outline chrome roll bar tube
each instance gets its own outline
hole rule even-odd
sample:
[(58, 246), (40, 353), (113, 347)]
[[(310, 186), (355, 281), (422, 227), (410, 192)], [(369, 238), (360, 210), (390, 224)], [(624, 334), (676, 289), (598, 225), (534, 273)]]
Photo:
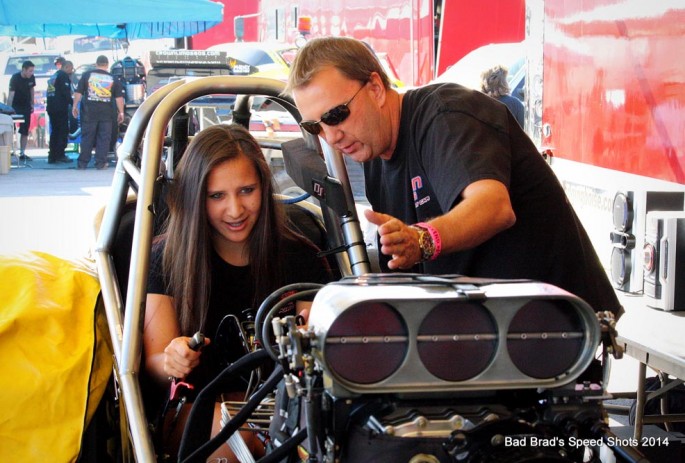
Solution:
[[(163, 86), (148, 97), (137, 110), (132, 118), (122, 143), (117, 150), (118, 159), (113, 179), (111, 197), (105, 209), (95, 248), (95, 259), (115, 357), (115, 374), (118, 381), (129, 427), (135, 460), (141, 462), (156, 462), (156, 456), (144, 409), (139, 377), (147, 279), (153, 234), (155, 185), (161, 171), (162, 155), (166, 128), (178, 110), (196, 98), (212, 94), (263, 95), (274, 99), (285, 108), (299, 121), (300, 115), (291, 100), (280, 96), (285, 86), (283, 82), (273, 79), (244, 76), (213, 76), (188, 81), (180, 80)], [(322, 141), (323, 153), (330, 173), (344, 184), (347, 202), (351, 205), (352, 217), (340, 218), (344, 234), (343, 238), (348, 244), (348, 254), (354, 275), (360, 275), (370, 271), (347, 174), (341, 154)], [(130, 186), (137, 187), (137, 193), (129, 278), (125, 308), (119, 287), (113, 258), (113, 247)], [(137, 153), (142, 142), (142, 156), (139, 160)], [(242, 102), (241, 111), (249, 110)], [(340, 231), (335, 229), (334, 234), (340, 235)]]
[[(96, 243), (95, 257), (115, 358), (116, 372), (129, 425), (129, 429), (136, 461), (145, 462), (156, 462), (156, 457), (144, 410), (139, 375), (146, 288), (153, 228), (154, 211), (153, 200), (155, 182), (159, 175), (165, 130), (172, 117), (182, 106), (196, 98), (206, 95), (220, 93), (231, 94), (240, 93), (268, 95), (280, 100), (279, 95), (285, 86), (281, 81), (252, 77), (223, 76), (202, 78), (188, 82), (182, 80), (165, 85), (148, 97), (137, 110), (132, 119), (123, 141), (117, 152), (118, 160), (113, 180), (111, 197), (106, 207)], [(117, 282), (112, 255), (112, 249), (124, 205), (131, 183), (138, 186), (128, 288), (125, 309)], [(135, 164), (136, 153), (142, 141), (143, 146), (140, 171)], [(283, 100), (283, 106), (293, 108), (293, 104)]]

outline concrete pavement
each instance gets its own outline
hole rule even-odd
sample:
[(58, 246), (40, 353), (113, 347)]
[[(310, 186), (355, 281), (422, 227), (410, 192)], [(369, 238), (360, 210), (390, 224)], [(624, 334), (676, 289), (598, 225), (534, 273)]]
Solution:
[(81, 258), (86, 256), (94, 242), (93, 220), (98, 210), (105, 205), (109, 197), (114, 168), (103, 170), (90, 169), (84, 170), (75, 170), (75, 164), (65, 164), (66, 168), (38, 168), (41, 164), (46, 166), (47, 149), (29, 149), (26, 153), (34, 159), (35, 167), (16, 167), (16, 158), (12, 159), (12, 167), (9, 173), (0, 175), (0, 253), (10, 253), (34, 250), (46, 252), (66, 258)]

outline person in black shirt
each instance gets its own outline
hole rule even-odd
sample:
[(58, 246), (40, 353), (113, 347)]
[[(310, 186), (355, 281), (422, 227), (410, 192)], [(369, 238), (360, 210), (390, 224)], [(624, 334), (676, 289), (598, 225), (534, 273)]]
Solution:
[(481, 91), (487, 95), (498, 100), (507, 106), (521, 127), (524, 126), (525, 109), (523, 103), (517, 98), (511, 95), (511, 91), (507, 80), (508, 72), (508, 68), (498, 65), (484, 71), (481, 75)]
[(66, 59), (65, 58), (60, 56), (60, 57), (55, 58), (54, 63), (56, 70), (58, 71), (62, 69), (64, 64), (66, 61)]
[(34, 75), (35, 65), (29, 60), (23, 62), (21, 71), (12, 75), (9, 85), (9, 91), (7, 104), (13, 108), (16, 113), (23, 116), (23, 121), (20, 125), (19, 129), (20, 139), (20, 154), (19, 159), (25, 161), (31, 161), (32, 159), (24, 153), (28, 142), (28, 137), (31, 120), (31, 115), (34, 110), (34, 91), (36, 83)]
[[(107, 70), (109, 61), (105, 55), (99, 55), (96, 61), (97, 68), (83, 74), (74, 93), (72, 113), (76, 119), (81, 111), (81, 146), (77, 169), (86, 169), (91, 159), (93, 146), (96, 150), (95, 159), (95, 168), (100, 169), (107, 169), (107, 160), (115, 117), (119, 124), (124, 121), (124, 90), (119, 80), (114, 78)], [(113, 102), (116, 102), (117, 112), (116, 117), (112, 110)]]
[(47, 90), (47, 111), (50, 121), (51, 130), (49, 144), (48, 163), (52, 164), (59, 163), (69, 163), (73, 161), (65, 155), (65, 150), (68, 143), (69, 127), (69, 109), (72, 103), (72, 98), (71, 75), (73, 72), (73, 64), (71, 61), (63, 60), (59, 68), (48, 81)]
[[(145, 371), (162, 386), (168, 386), (170, 377), (184, 379), (200, 391), (219, 371), (213, 363), (219, 361), (214, 349), (219, 347), (214, 335), (225, 316), (233, 315), (241, 321), (246, 321), (246, 309), (259, 307), (262, 301), (274, 291), (288, 284), (301, 282), (326, 283), (332, 279), (326, 260), (317, 256), (317, 249), (313, 244), (289, 228), (280, 204), (274, 200), (271, 173), (259, 145), (246, 129), (237, 125), (216, 125), (205, 129), (194, 137), (180, 161), (169, 197), (169, 218), (166, 230), (152, 250), (143, 335)], [(197, 352), (189, 348), (189, 341), (197, 330), (208, 336), (203, 349)], [(179, 424), (168, 437), (171, 454), (175, 453), (183, 426)], [(214, 433), (220, 429), (218, 422), (220, 411), (217, 403)], [(297, 312), (307, 311), (306, 303), (298, 301)], [(225, 391), (245, 395), (241, 391)], [(229, 451), (222, 447), (218, 452)]]
[(286, 91), (292, 94), (303, 119), (300, 125), (304, 130), (322, 137), (334, 148), (356, 161), (364, 163), (366, 192), (373, 209), (365, 211), (366, 218), (378, 227), (382, 270), (410, 270), (436, 274), (456, 274), (484, 278), (531, 279), (553, 284), (582, 298), (598, 312), (611, 311), (618, 317), (623, 310), (585, 230), (572, 208), (558, 179), (506, 107), (480, 92), (453, 83), (429, 85), (400, 94), (391, 88), (389, 80), (378, 60), (363, 42), (342, 36), (311, 39), (298, 52), (290, 71)]

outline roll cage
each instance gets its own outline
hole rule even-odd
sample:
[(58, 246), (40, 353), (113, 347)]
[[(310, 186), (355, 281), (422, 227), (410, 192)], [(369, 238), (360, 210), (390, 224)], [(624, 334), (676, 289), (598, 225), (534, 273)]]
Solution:
[[(95, 257), (115, 360), (114, 370), (128, 425), (128, 437), (132, 441), (135, 461), (153, 462), (157, 460), (145, 412), (140, 383), (140, 371), (147, 277), (155, 222), (160, 208), (159, 195), (160, 180), (173, 180), (175, 161), (182, 153), (175, 143), (165, 146), (165, 135), (169, 129), (173, 133), (174, 116), (191, 101), (202, 96), (221, 94), (238, 95), (233, 113), (233, 122), (249, 127), (250, 113), (249, 95), (259, 95), (272, 99), (284, 107), (298, 122), (302, 119), (290, 98), (281, 95), (285, 83), (273, 79), (239, 76), (212, 76), (188, 81), (182, 80), (169, 83), (146, 98), (134, 114), (117, 153), (118, 159), (112, 182), (111, 197), (105, 209), (96, 243)], [(326, 171), (324, 181), (336, 195), (328, 195), (334, 206), (322, 201), (321, 214), (327, 233), (328, 249), (337, 250), (336, 259), (342, 276), (366, 274), (371, 271), (345, 165), (341, 154), (316, 137), (303, 133), (303, 139), (298, 141), (299, 147), (317, 153)], [(131, 190), (136, 198), (131, 246), (123, 245), (117, 237)], [(114, 256), (118, 253), (131, 253), (127, 285), (120, 284), (125, 272), (118, 271)], [(279, 149), (278, 142), (268, 142), (262, 148)], [(308, 175), (299, 173), (300, 180)]]

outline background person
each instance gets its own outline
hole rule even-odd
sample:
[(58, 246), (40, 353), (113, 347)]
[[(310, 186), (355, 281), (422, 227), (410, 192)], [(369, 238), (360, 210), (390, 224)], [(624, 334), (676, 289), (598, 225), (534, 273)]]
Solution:
[(302, 128), (323, 137), (330, 145), (356, 161), (364, 162), (366, 195), (374, 209), (365, 211), (366, 218), (378, 226), (382, 270), (418, 269), (415, 265), (422, 264), (425, 272), (435, 274), (459, 274), (481, 278), (533, 279), (556, 285), (584, 299), (597, 311), (611, 311), (618, 315), (623, 311), (592, 245), (554, 174), (507, 108), (483, 94), (455, 84), (430, 85), (400, 94), (391, 88), (389, 80), (378, 61), (363, 43), (351, 38), (326, 37), (309, 40), (298, 52), (291, 69), (286, 90), (292, 94), (303, 119)]
[[(269, 294), (287, 284), (299, 282), (328, 283), (331, 277), (326, 261), (318, 257), (316, 247), (287, 226), (282, 208), (275, 200), (271, 174), (260, 147), (246, 129), (236, 125), (218, 125), (209, 127), (195, 136), (180, 161), (169, 197), (169, 218), (166, 232), (153, 248), (146, 306), (143, 338), (145, 369), (162, 386), (168, 386), (170, 377), (180, 378), (192, 383), (197, 392), (223, 369), (222, 358), (227, 348), (216, 341), (215, 334), (224, 317), (231, 313), (243, 321), (247, 320), (246, 309), (256, 309)], [(211, 339), (199, 353), (187, 347), (191, 337), (197, 330), (204, 333)], [(180, 421), (169, 438), (170, 454), (176, 454), (186, 414), (184, 410)], [(213, 434), (219, 431), (220, 408), (217, 403)], [(246, 352), (228, 352), (236, 360)], [(243, 394), (244, 384), (237, 384), (235, 392)], [(229, 447), (223, 446), (218, 452), (227, 452)], [(304, 303), (298, 303), (298, 310), (305, 309)]]
[(61, 70), (66, 60), (65, 58), (60, 56), (60, 57), (55, 58), (54, 63), (54, 65), (57, 71)]
[(507, 80), (508, 72), (506, 67), (498, 65), (485, 71), (481, 75), (481, 91), (487, 95), (505, 104), (514, 116), (520, 127), (524, 127), (524, 122), (525, 112), (523, 104), (519, 99), (510, 95), (511, 91)]
[(23, 121), (20, 125), (19, 129), (20, 139), (20, 150), (19, 159), (23, 161), (30, 161), (33, 159), (25, 154), (26, 147), (28, 143), (28, 139), (31, 120), (31, 115), (34, 110), (34, 91), (36, 83), (34, 75), (35, 65), (29, 60), (23, 62), (21, 71), (12, 75), (9, 85), (9, 91), (7, 104), (13, 108), (16, 113), (23, 116)]
[(100, 169), (107, 169), (107, 157), (109, 150), (115, 114), (112, 110), (112, 105), (116, 102), (117, 111), (116, 121), (121, 124), (124, 119), (124, 90), (118, 79), (116, 79), (107, 71), (109, 62), (107, 56), (99, 55), (96, 61), (96, 69), (85, 72), (82, 76), (74, 93), (72, 114), (77, 119), (80, 111), (81, 138), (80, 153), (78, 160), (78, 169), (85, 169), (91, 159), (93, 146), (95, 146), (95, 168)]
[(72, 98), (71, 75), (73, 72), (73, 63), (70, 61), (64, 61), (59, 70), (55, 72), (48, 81), (47, 90), (47, 110), (50, 121), (51, 130), (50, 134), (49, 143), (48, 163), (52, 164), (59, 163), (69, 163), (73, 161), (65, 155), (65, 150), (68, 143), (69, 127), (69, 109), (72, 104)]

